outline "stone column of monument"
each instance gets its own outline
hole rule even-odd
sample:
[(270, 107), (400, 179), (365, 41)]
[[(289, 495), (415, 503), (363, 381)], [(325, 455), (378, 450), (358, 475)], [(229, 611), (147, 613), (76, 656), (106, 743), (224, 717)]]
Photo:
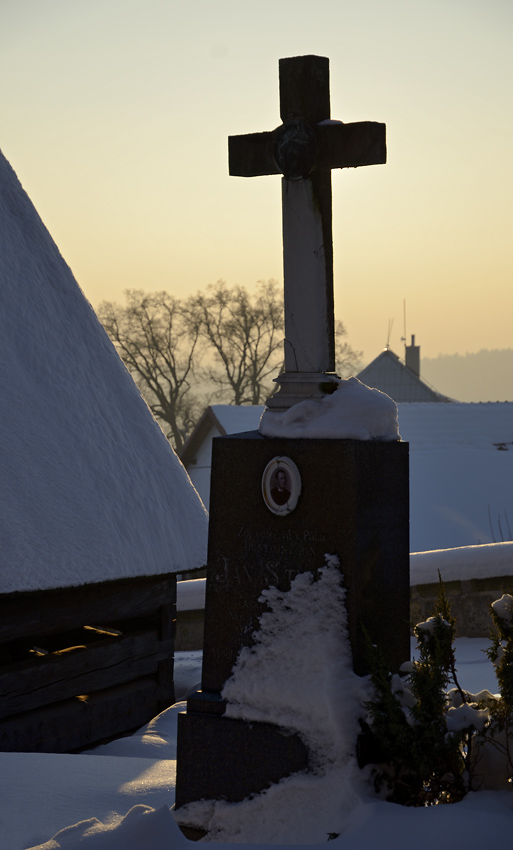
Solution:
[[(347, 594), (348, 623), (355, 673), (367, 673), (365, 630), (379, 644), (392, 670), (409, 657), (409, 534), (408, 445), (400, 441), (362, 441), (347, 439), (267, 438), (256, 431), (213, 440), (202, 689), (187, 700), (187, 712), (178, 716), (176, 809), (201, 798), (239, 801), (308, 766), (309, 754), (299, 737), (270, 723), (247, 723), (225, 717), (222, 688), (230, 676), (241, 647), (250, 645), (266, 605), (259, 601), (263, 589), (273, 585), (286, 592), (295, 575), (323, 567), (325, 553), (337, 554)], [(285, 328), (285, 372), (277, 378), (280, 390), (266, 403), (279, 412), (306, 398), (319, 399), (337, 387), (334, 365), (333, 260), (331, 226), (331, 169), (381, 163), (386, 161), (385, 126), (374, 122), (347, 124), (330, 121), (329, 62), (324, 57), (308, 56), (280, 60), (280, 107), (283, 124), (271, 132), (229, 138), (230, 174), (242, 176), (282, 173)], [(270, 491), (280, 468), (294, 496), (283, 509)]]

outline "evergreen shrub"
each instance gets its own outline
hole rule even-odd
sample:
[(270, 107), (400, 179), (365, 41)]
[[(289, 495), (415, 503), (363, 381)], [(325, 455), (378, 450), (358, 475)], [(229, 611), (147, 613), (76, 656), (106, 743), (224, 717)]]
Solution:
[(371, 654), (373, 697), (366, 705), (368, 714), (364, 727), (370, 733), (375, 753), (373, 775), (375, 789), (390, 801), (411, 806), (427, 806), (460, 801), (470, 790), (482, 788), (485, 778), (479, 766), (488, 747), (494, 747), (502, 758), (508, 781), (513, 777), (513, 596), (506, 594), (490, 606), (493, 623), (490, 648), (485, 651), (496, 668), (500, 694), (495, 696), (486, 690), (473, 694), (463, 689), (458, 682), (455, 657), (455, 622), (440, 574), (439, 591), (431, 616), (413, 629), (417, 642), (417, 652), (413, 661), (402, 664), (400, 676), (389, 671), (377, 646), (369, 646)]

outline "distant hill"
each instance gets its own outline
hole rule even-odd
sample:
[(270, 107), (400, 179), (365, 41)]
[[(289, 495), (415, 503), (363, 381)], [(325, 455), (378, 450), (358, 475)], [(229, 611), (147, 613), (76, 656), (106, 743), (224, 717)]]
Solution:
[(491, 350), (483, 349), (476, 353), (458, 354), (441, 354), (434, 358), (421, 357), (421, 378), (429, 383), (439, 392), (463, 402), (513, 401), (513, 348)]

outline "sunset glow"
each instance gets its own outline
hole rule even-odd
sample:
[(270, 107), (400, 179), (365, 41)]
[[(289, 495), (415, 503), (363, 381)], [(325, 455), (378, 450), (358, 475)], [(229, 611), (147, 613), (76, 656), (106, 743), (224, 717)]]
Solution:
[(2, 121), (0, 145), (94, 308), (105, 298), (120, 300), (124, 288), (165, 289), (177, 296), (188, 295), (219, 279), (250, 286), (259, 279), (282, 278), (280, 189), (278, 176), (249, 179), (228, 177), (227, 136), (272, 129), (279, 124), (278, 58), (313, 53), (330, 57), (332, 117), (346, 121), (373, 120), (387, 123), (388, 165), (333, 173), (333, 218), (336, 313), (347, 327), (349, 340), (369, 361), (385, 346), (392, 318), (391, 347), (402, 355), (403, 306), (406, 301), (406, 334), (415, 333), (424, 356), (512, 347), (513, 112), (511, 99), (513, 7), (503, 0), (363, 0), (359, 4), (338, 0), (323, 0), (313, 5), (291, 0), (263, 0), (257, 6), (234, 0), (180, 4), (171, 0), (93, 0), (86, 4), (71, 0), (7, 0), (0, 14), (0, 98)]

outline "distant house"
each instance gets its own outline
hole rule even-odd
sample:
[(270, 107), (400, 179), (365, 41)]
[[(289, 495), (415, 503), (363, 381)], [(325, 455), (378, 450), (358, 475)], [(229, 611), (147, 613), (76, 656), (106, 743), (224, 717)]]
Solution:
[(219, 404), (207, 407), (193, 431), (187, 440), (180, 454), (180, 458), (188, 473), (207, 510), (209, 505), (212, 440), (215, 437), (258, 429), (260, 418), (264, 410), (264, 406), (239, 405), (225, 405)]
[(415, 336), (412, 334), (411, 345), (405, 347), (405, 363), (388, 347), (357, 375), (358, 379), (370, 387), (379, 389), (399, 403), (428, 402), (451, 402), (451, 399), (439, 393), (420, 379), (420, 346), (415, 345)]
[[(513, 403), (467, 403), (399, 402), (398, 407), (399, 428), (402, 439), (410, 443), (410, 549), (416, 552), (513, 540), (513, 501), (511, 483), (513, 479)], [(212, 437), (257, 429), (264, 408), (216, 405), (207, 409), (183, 450), (182, 459), (204, 502), (208, 507)]]
[(168, 443), (9, 164), (0, 153), (0, 405), (0, 750), (69, 752), (141, 726), (174, 701), (173, 664), (176, 575), (205, 565), (208, 517), (184, 469)]

